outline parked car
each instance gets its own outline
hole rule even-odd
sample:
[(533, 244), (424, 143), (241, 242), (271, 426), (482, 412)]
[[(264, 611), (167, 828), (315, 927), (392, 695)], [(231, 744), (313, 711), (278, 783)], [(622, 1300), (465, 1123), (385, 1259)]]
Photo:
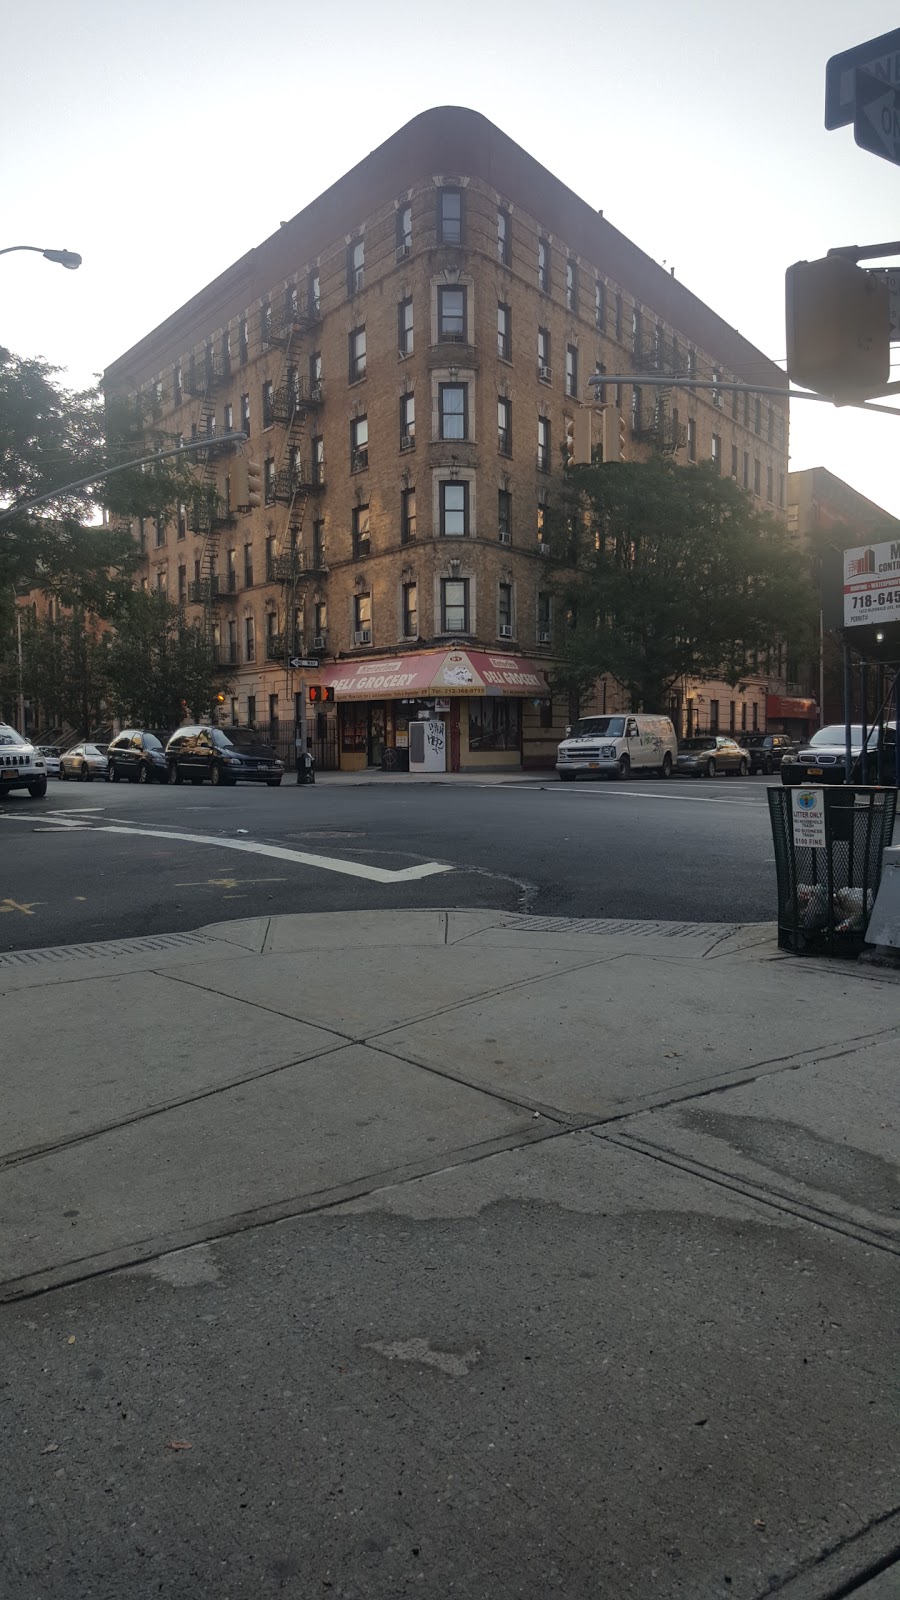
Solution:
[(47, 745), (34, 746), (37, 754), (43, 758), (48, 776), (59, 776), (60, 766), (60, 751), (58, 747)]
[[(783, 784), (842, 784), (845, 779), (845, 729), (843, 723), (824, 726), (797, 753), (786, 755), (781, 765), (781, 776)], [(877, 753), (878, 731), (874, 728), (868, 733), (865, 772), (861, 771), (862, 726), (854, 723), (851, 727), (851, 750), (854, 760), (853, 783), (875, 783), (877, 779)], [(885, 723), (884, 780), (893, 784), (896, 764), (896, 724)]]
[(733, 775), (747, 776), (750, 769), (750, 756), (748, 750), (731, 737), (718, 735), (683, 738), (679, 744), (677, 759), (677, 771), (689, 776), (713, 778), (723, 771)]
[(556, 770), (562, 781), (572, 781), (581, 773), (628, 778), (632, 772), (651, 771), (666, 779), (672, 774), (677, 748), (677, 740), (672, 720), (665, 716), (639, 714), (592, 715), (579, 719), (577, 725), (567, 730), (567, 736), (558, 746)]
[(770, 775), (780, 767), (780, 763), (786, 756), (795, 755), (799, 747), (798, 742), (790, 735), (778, 733), (750, 734), (744, 741), (750, 757), (750, 775), (760, 772)]
[(107, 767), (107, 745), (88, 742), (81, 742), (65, 752), (60, 758), (59, 778), (63, 780), (72, 779), (89, 782), (96, 778), (105, 778)]
[(178, 729), (169, 740), (166, 749), (169, 782), (180, 783), (186, 779), (197, 785), (207, 779), (214, 785), (232, 785), (239, 781), (263, 782), (272, 787), (280, 785), (285, 770), (273, 747), (265, 742), (254, 730), (234, 727), (221, 728), (204, 725), (190, 725)]
[(169, 780), (165, 749), (169, 734), (136, 728), (122, 730), (110, 744), (107, 751), (107, 781), (117, 782), (124, 778), (131, 782), (147, 784), (154, 781), (165, 783)]
[(47, 789), (47, 773), (44, 759), (38, 751), (10, 725), (0, 722), (0, 801), (15, 789), (26, 789), (32, 798), (43, 798)]

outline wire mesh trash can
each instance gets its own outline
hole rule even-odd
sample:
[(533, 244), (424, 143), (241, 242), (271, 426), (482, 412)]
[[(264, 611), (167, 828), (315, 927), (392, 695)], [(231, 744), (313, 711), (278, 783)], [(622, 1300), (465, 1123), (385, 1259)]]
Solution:
[(883, 851), (891, 842), (898, 794), (894, 788), (841, 786), (814, 788), (782, 786), (767, 789), (777, 871), (779, 947), (800, 953), (856, 957), (861, 953), (881, 876)]

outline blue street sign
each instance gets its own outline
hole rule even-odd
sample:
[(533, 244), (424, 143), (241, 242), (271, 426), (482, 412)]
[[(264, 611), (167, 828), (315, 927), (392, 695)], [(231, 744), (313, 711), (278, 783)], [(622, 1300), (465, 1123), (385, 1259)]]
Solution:
[(826, 64), (826, 77), (825, 128), (832, 129), (854, 122), (855, 106), (855, 71), (865, 72), (889, 87), (900, 87), (900, 28), (833, 56)]
[(900, 166), (900, 91), (862, 71), (856, 71), (855, 78), (854, 138), (858, 146)]

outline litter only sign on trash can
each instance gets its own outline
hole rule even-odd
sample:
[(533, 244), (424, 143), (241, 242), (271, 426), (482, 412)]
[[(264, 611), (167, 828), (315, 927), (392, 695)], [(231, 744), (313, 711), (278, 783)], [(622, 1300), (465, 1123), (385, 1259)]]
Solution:
[(826, 836), (824, 790), (820, 788), (799, 788), (791, 789), (792, 811), (792, 831), (794, 845), (825, 849)]

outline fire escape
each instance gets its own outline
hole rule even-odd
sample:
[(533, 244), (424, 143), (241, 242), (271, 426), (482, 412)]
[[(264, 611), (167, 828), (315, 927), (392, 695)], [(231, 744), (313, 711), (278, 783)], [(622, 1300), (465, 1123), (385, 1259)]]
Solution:
[(192, 357), (185, 384), (186, 392), (200, 400), (195, 436), (208, 439), (207, 448), (197, 452), (198, 463), (202, 468), (199, 487), (190, 511), (193, 532), (203, 534), (199, 576), (188, 585), (188, 599), (203, 606), (205, 630), (208, 638), (213, 639), (215, 634), (214, 607), (217, 600), (226, 596), (226, 591), (221, 589), (217, 570), (219, 537), (223, 529), (234, 525), (235, 520), (231, 506), (219, 493), (218, 466), (223, 458), (234, 453), (235, 446), (216, 439), (216, 400), (221, 387), (230, 377), (230, 360), (225, 345), (219, 356), (210, 343), (199, 361)]
[[(673, 455), (685, 445), (686, 433), (684, 425), (673, 421), (671, 406), (672, 389), (668, 386), (653, 386), (653, 414), (642, 418), (632, 431), (635, 440), (649, 445), (660, 455)], [(644, 335), (633, 355), (634, 370), (676, 377), (686, 375), (687, 364), (672, 344), (668, 342), (662, 329), (658, 326), (651, 333)]]

